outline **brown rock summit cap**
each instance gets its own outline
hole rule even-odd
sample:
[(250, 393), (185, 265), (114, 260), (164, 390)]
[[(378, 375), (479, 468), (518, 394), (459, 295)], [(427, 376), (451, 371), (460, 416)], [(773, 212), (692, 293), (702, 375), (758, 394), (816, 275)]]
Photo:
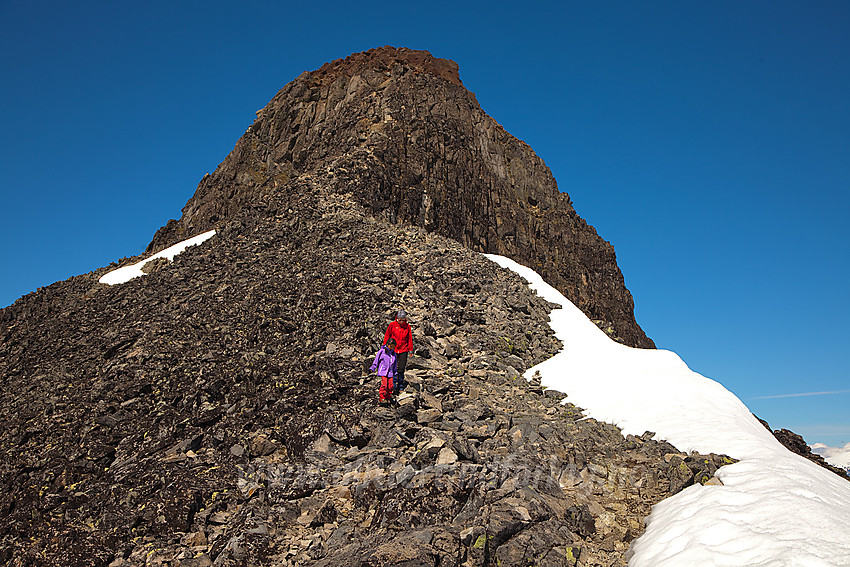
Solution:
[(354, 54), (345, 58), (326, 63), (320, 68), (311, 74), (313, 78), (323, 82), (327, 80), (332, 81), (341, 76), (353, 76), (367, 69), (386, 71), (401, 63), (406, 64), (416, 70), (432, 74), (461, 86), (458, 64), (448, 59), (436, 58), (427, 51), (385, 46)]

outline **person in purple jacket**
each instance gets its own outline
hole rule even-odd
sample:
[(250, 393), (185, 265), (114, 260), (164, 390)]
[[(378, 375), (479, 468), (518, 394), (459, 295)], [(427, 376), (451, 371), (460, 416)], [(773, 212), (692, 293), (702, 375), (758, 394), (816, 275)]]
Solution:
[(394, 339), (390, 338), (377, 352), (373, 363), (370, 367), (371, 371), (377, 371), (377, 375), (381, 378), (381, 384), (379, 390), (379, 400), (382, 405), (387, 405), (392, 401), (393, 395), (393, 380), (397, 372), (397, 359), (395, 351), (396, 344)]

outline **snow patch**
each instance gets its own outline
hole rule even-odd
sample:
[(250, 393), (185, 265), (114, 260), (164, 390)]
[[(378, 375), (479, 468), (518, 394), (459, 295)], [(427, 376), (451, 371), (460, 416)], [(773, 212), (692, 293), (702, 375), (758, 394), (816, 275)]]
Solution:
[(585, 409), (588, 416), (614, 424), (626, 434), (640, 435), (649, 430), (684, 452), (719, 453), (741, 460), (721, 468), (717, 474), (724, 486), (694, 485), (656, 505), (648, 518), (646, 532), (631, 545), (630, 567), (710, 566), (850, 566), (850, 482), (785, 449), (736, 396), (718, 383), (694, 372), (672, 351), (635, 349), (614, 342), (558, 291), (544, 282), (536, 272), (503, 256), (485, 255), (493, 261), (520, 274), (540, 296), (563, 307), (550, 313), (550, 325), (565, 346), (559, 354), (525, 372), (527, 378), (540, 371), (542, 385), (567, 393), (569, 402)]
[(190, 246), (201, 244), (216, 234), (215, 229), (204, 233), (178, 243), (151, 256), (137, 263), (119, 268), (106, 274), (99, 279), (99, 282), (110, 285), (114, 285), (124, 283), (138, 277), (146, 275), (142, 270), (145, 264), (153, 260), (160, 258), (166, 258), (170, 263), (176, 255), (181, 253)]

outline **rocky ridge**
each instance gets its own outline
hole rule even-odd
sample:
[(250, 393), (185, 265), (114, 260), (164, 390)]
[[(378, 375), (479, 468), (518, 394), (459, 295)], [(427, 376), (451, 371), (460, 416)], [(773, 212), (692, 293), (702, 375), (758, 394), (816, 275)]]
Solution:
[(813, 452), (811, 448), (802, 436), (794, 432), (784, 428), (773, 430), (767, 421), (757, 418), (774, 436), (777, 440), (791, 452), (801, 456), (838, 475), (850, 481), (850, 470), (846, 470), (828, 463), (823, 456)]
[[(646, 436), (624, 438), (614, 427), (582, 418), (579, 408), (561, 404), (561, 395), (526, 382), (519, 374), (559, 349), (546, 321), (550, 305), (530, 292), (521, 278), (451, 240), (415, 227), (404, 227), (373, 218), (354, 195), (341, 195), (304, 176), (297, 197), (270, 203), (274, 215), (262, 216), (247, 208), (225, 224), (213, 239), (153, 268), (147, 276), (111, 288), (96, 282), (106, 269), (52, 285), (0, 311), (0, 376), (9, 395), (0, 400), (0, 561), (12, 565), (517, 565), (532, 557), (541, 565), (622, 565), (629, 542), (640, 533), (651, 504), (694, 482), (717, 482), (712, 473), (728, 458), (683, 454)], [(390, 316), (401, 305), (409, 311), (418, 345), (410, 363), (411, 392), (393, 409), (377, 406), (377, 379), (365, 372)]]
[(481, 109), (474, 95), (461, 84), (457, 63), (433, 57), (428, 52), (385, 46), (329, 63), (316, 71), (303, 73), (274, 96), (219, 167), (203, 178), (180, 219), (170, 221), (153, 238), (148, 250), (161, 249), (189, 236), (211, 229), (248, 207), (267, 208), (274, 196), (291, 195), (300, 185), (300, 177), (308, 174), (332, 191), (351, 195), (371, 214), (394, 223), (414, 225), (456, 240), (472, 250), (501, 254), (534, 268), (592, 319), (604, 321), (626, 345), (654, 348), (633, 317), (634, 304), (615, 259), (614, 248), (576, 213), (567, 194), (560, 192), (550, 170), (528, 145), (513, 137)]

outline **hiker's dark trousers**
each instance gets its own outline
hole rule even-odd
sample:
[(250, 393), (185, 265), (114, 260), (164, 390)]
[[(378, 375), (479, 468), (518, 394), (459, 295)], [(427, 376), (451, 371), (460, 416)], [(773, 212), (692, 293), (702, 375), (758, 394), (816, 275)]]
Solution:
[(397, 373), (394, 382), (394, 390), (396, 394), (403, 390), (406, 386), (405, 373), (408, 357), (408, 352), (403, 352), (401, 353), (397, 353)]

